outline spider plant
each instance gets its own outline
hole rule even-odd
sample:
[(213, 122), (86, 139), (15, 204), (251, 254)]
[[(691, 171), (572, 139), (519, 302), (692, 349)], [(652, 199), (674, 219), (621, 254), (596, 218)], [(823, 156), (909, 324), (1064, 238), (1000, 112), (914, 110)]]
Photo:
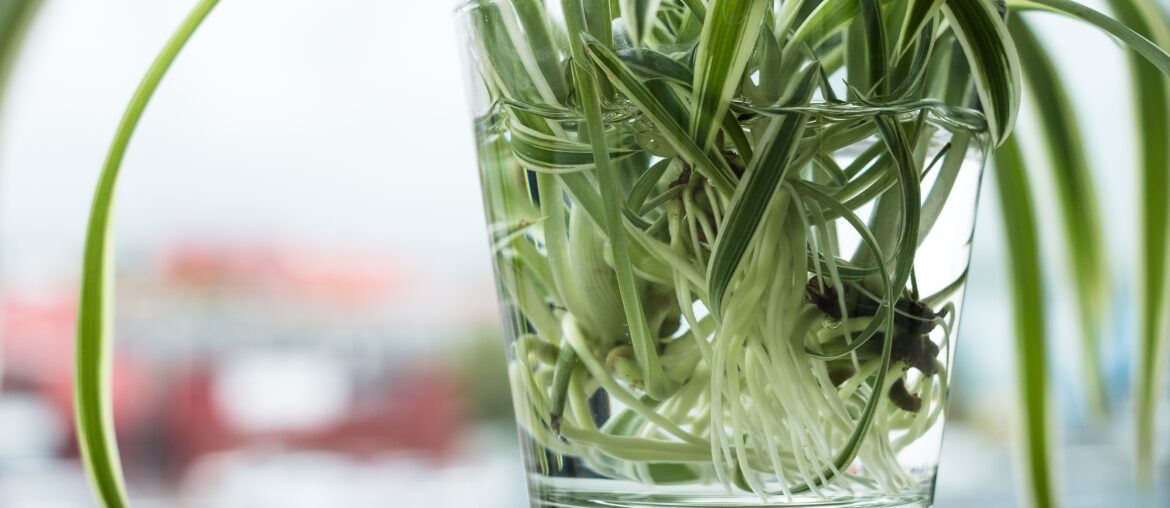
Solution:
[[(896, 455), (933, 439), (945, 404), (958, 304), (967, 271), (928, 277), (922, 245), (948, 226), (938, 221), (961, 194), (954, 185), (994, 147), (1011, 257), (1030, 479), (1035, 505), (1054, 505), (1047, 455), (1047, 361), (1034, 196), (1012, 131), (1025, 79), (1036, 96), (1058, 183), (1056, 188), (1079, 295), (1091, 401), (1105, 407), (1095, 352), (1106, 283), (1096, 206), (1069, 101), (1043, 47), (1015, 12), (1046, 11), (1082, 20), (1114, 36), (1135, 52), (1136, 87), (1158, 107), (1143, 116), (1145, 269), (1155, 279), (1143, 289), (1143, 345), (1139, 401), (1139, 439), (1149, 445), (1165, 352), (1166, 99), (1162, 74), (1170, 74), (1170, 57), (1140, 32), (1162, 43), (1166, 20), (1147, 0), (1113, 2), (1123, 23), (1067, 0), (487, 0), (474, 0), (461, 10), (490, 107), (476, 123), (492, 243), (513, 349), (510, 371), (518, 421), (527, 433), (534, 468), (547, 476), (575, 467), (648, 487), (713, 483), (769, 501), (907, 493), (933, 480), (933, 471), (911, 471)], [(163, 50), (130, 102), (102, 172), (88, 229), (77, 347), (77, 420), (87, 470), (105, 506), (127, 506), (109, 412), (110, 211), (122, 156), (147, 102), (179, 51), (217, 2), (202, 0)]]

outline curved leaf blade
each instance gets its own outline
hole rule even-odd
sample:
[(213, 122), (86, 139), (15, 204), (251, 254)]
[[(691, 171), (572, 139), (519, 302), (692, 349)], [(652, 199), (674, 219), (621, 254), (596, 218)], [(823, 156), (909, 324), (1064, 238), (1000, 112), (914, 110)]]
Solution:
[[(737, 188), (730, 202), (728, 214), (712, 249), (712, 256), (708, 272), (708, 290), (712, 301), (711, 310), (717, 316), (721, 315), (721, 306), (723, 299), (744, 255), (752, 242), (761, 220), (778, 186), (791, 169), (792, 160), (807, 123), (808, 114), (793, 113), (771, 121), (763, 136), (765, 140), (745, 171), (744, 180)], [(818, 82), (818, 68), (810, 65), (799, 79), (797, 87), (790, 103), (793, 107), (809, 103)]]
[(618, 55), (608, 48), (591, 39), (586, 39), (583, 51), (596, 68), (601, 70), (618, 90), (656, 124), (666, 141), (678, 152), (692, 162), (697, 170), (712, 181), (721, 191), (730, 194), (735, 186), (736, 178), (726, 160), (699, 146), (689, 135), (673, 113), (656, 97), (622, 61)]
[(1082, 351), (1090, 406), (1099, 416), (1107, 411), (1102, 369), (1098, 359), (1098, 336), (1108, 289), (1102, 229), (1084, 142), (1071, 101), (1054, 64), (1037, 37), (1023, 20), (1018, 17), (1009, 23), (1009, 29), (1015, 42), (1024, 68), (1028, 69), (1025, 80), (1038, 113), (1037, 117), (1047, 150), (1064, 231), (1065, 246), (1072, 262), (1070, 266), (1077, 292), (1082, 329)]
[[(814, 48), (850, 24), (858, 14), (859, 0), (824, 0), (816, 8), (796, 29), (788, 45), (795, 47), (806, 44)], [(880, 4), (883, 8), (896, 0), (881, 0)]]
[(697, 52), (694, 79), (694, 113), (691, 119), (690, 130), (700, 147), (710, 149), (720, 128), (720, 123), (743, 79), (744, 71), (755, 47), (766, 8), (772, 4), (766, 0), (714, 0), (709, 16), (704, 23)]
[(1009, 8), (1016, 10), (1040, 10), (1065, 15), (1072, 18), (1087, 22), (1115, 37), (1127, 47), (1141, 56), (1165, 75), (1170, 77), (1170, 56), (1156, 44), (1124, 24), (1100, 12), (1070, 0), (1008, 0), (1007, 4)]
[[(1137, 463), (1139, 481), (1147, 487), (1153, 482), (1154, 456), (1156, 445), (1156, 409), (1165, 381), (1167, 351), (1170, 347), (1170, 294), (1170, 268), (1168, 264), (1170, 217), (1170, 98), (1165, 79), (1155, 67), (1134, 54), (1130, 56), (1130, 66), (1133, 79), (1135, 112), (1139, 123), (1137, 131), (1140, 159), (1142, 245), (1140, 249), (1140, 262), (1143, 284), (1139, 287), (1140, 317), (1139, 326), (1137, 391), (1135, 395)], [(1170, 47), (1170, 24), (1161, 10), (1149, 0), (1130, 1), (1110, 0), (1109, 4), (1120, 21), (1165, 47)]]
[[(511, 133), (510, 147), (513, 153), (526, 169), (540, 173), (560, 174), (587, 171), (596, 167), (592, 144), (562, 138), (540, 132), (525, 126), (519, 122), (513, 122), (510, 127)], [(611, 160), (616, 161), (636, 153), (636, 149), (610, 146), (608, 150)]]
[[(1167, 257), (1170, 252), (1170, 207), (1166, 197), (1170, 192), (1170, 156), (1165, 152), (1170, 130), (1166, 116), (1170, 108), (1164, 80), (1170, 77), (1170, 55), (1134, 29), (1095, 10), (1068, 0), (1008, 0), (1009, 7), (1022, 10), (1031, 9), (1050, 11), (1087, 22), (1112, 35), (1158, 70), (1163, 75), (1160, 79), (1145, 66), (1134, 66), (1141, 119), (1142, 151), (1142, 266), (1144, 283), (1140, 299), (1142, 316), (1136, 408), (1138, 475), (1141, 482), (1147, 486), (1152, 483), (1156, 406), (1166, 374), (1165, 356), (1170, 348), (1170, 266)], [(1170, 26), (1157, 6), (1144, 1), (1113, 4), (1126, 23), (1150, 34), (1158, 43), (1170, 46)]]
[(896, 48), (898, 52), (905, 50), (911, 43), (913, 37), (926, 26), (926, 24), (938, 14), (945, 0), (910, 0), (910, 3), (906, 10), (906, 19), (902, 25), (902, 29), (898, 36), (898, 42)]
[(114, 197), (120, 166), (134, 131), (151, 97), (178, 54), (219, 0), (201, 0), (195, 7), (166, 44), (147, 72), (133, 96), (120, 123), (103, 168), (95, 194), (87, 230), (78, 317), (75, 364), (75, 403), (77, 433), (84, 465), (92, 486), (104, 507), (119, 508), (129, 506), (114, 432), (110, 386), (112, 339), (112, 297), (113, 291), (111, 222)]
[(1032, 200), (1033, 193), (1027, 178), (1027, 168), (1014, 137), (1009, 137), (995, 153), (996, 180), (1002, 211), (1002, 217), (1007, 239), (1010, 285), (1012, 290), (1017, 352), (1016, 356), (1025, 443), (1026, 474), (1031, 486), (1033, 506), (1044, 508), (1055, 506), (1052, 473), (1049, 467), (1048, 378), (1048, 355), (1046, 343), (1047, 336), (1039, 239), (1035, 210)]
[(626, 23), (635, 47), (641, 47), (646, 36), (651, 30), (661, 0), (621, 0), (620, 5), (621, 14)]
[(1020, 102), (1021, 78), (1019, 58), (1005, 23), (992, 0), (948, 0), (942, 8), (971, 66), (978, 94), (981, 101), (991, 134), (997, 145), (1003, 143), (1013, 128)]

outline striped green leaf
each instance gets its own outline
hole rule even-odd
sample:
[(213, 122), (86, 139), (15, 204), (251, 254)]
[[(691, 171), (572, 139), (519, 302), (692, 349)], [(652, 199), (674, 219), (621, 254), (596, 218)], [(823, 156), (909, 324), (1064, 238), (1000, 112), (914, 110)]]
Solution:
[[(798, 47), (802, 45), (816, 47), (852, 23), (859, 12), (859, 0), (824, 0), (816, 8), (795, 31), (788, 45)], [(895, 2), (897, 0), (881, 0), (882, 7)]]
[(905, 54), (898, 62), (898, 69), (899, 73), (897, 77), (901, 82), (898, 86), (890, 95), (895, 98), (908, 96), (920, 93), (924, 80), (928, 78), (927, 70), (934, 50), (934, 26), (933, 21), (928, 21), (926, 25), (922, 28), (917, 43), (916, 49), (910, 59), (908, 64), (904, 64)]
[(641, 47), (646, 36), (652, 28), (661, 0), (620, 0), (620, 6), (621, 14), (626, 23), (635, 47)]
[(881, 5), (879, 0), (859, 0), (859, 20), (864, 32), (864, 42), (865, 67), (868, 72), (867, 82), (879, 96), (885, 96), (891, 86), (888, 70), (890, 66), (886, 52), (887, 44), (887, 38)]
[(906, 16), (899, 34), (896, 49), (899, 53), (908, 49), (915, 35), (919, 33), (939, 12), (945, 0), (910, 0), (906, 10)]
[[(613, 53), (587, 34), (580, 39), (571, 39), (573, 56), (579, 64), (574, 73), (574, 80), (579, 90), (586, 118), (583, 127), (591, 140), (597, 165), (597, 173), (603, 210), (600, 224), (608, 237), (621, 304), (631, 344), (641, 371), (646, 393), (657, 400), (663, 400), (677, 389), (677, 384), (666, 378), (656, 349), (656, 341), (642, 309), (642, 296), (638, 290), (629, 243), (625, 234), (618, 178), (615, 165), (609, 160), (600, 97), (594, 74), (586, 70), (587, 60), (595, 54), (588, 53), (587, 46), (606, 55), (619, 66), (624, 67)], [(567, 27), (570, 33), (580, 33), (582, 12), (576, 0), (566, 0), (563, 5)]]
[[(477, 9), (478, 15), (472, 18), (474, 43), (480, 46), (483, 60), (479, 63), (494, 95), (528, 104), (558, 104), (567, 90), (562, 70), (550, 68), (548, 58), (552, 55), (547, 51), (536, 52), (530, 44), (525, 31), (525, 26), (518, 16), (527, 13), (523, 10), (517, 11), (510, 2), (494, 2)], [(530, 19), (527, 23), (535, 30), (539, 22)], [(560, 83), (562, 89), (559, 96), (555, 83)], [(556, 76), (546, 76), (545, 71), (552, 72)]]
[(894, 160), (898, 170), (897, 177), (902, 211), (898, 238), (893, 284), (898, 289), (904, 287), (912, 272), (915, 261), (915, 251), (918, 245), (918, 228), (921, 212), (920, 175), (910, 143), (910, 138), (902, 124), (890, 115), (881, 115), (875, 118), (878, 127), (879, 135)]
[(736, 178), (726, 160), (708, 150), (703, 149), (694, 141), (672, 113), (662, 103), (621, 60), (615, 52), (591, 39), (587, 39), (584, 44), (584, 51), (592, 63), (605, 74), (619, 91), (653, 121), (665, 139), (676, 151), (692, 161), (699, 172), (711, 180), (723, 192), (731, 194), (735, 186)]
[(693, 71), (681, 62), (664, 54), (645, 48), (640, 49), (627, 49), (616, 51), (619, 58), (636, 74), (644, 80), (667, 80), (690, 88), (694, 76)]
[(519, 51), (528, 51), (541, 72), (540, 76), (549, 86), (554, 96), (563, 99), (568, 95), (568, 85), (563, 72), (558, 46), (554, 44), (550, 29), (545, 14), (542, 0), (510, 0), (513, 6), (523, 34), (523, 40), (528, 43)]
[(1020, 64), (1017, 53), (1005, 23), (992, 0), (948, 0), (942, 8), (970, 64), (976, 87), (992, 137), (998, 144), (1003, 142), (1012, 130), (1019, 107), (1021, 88)]
[(705, 149), (711, 148), (731, 100), (736, 93), (743, 79), (744, 72), (755, 46), (766, 8), (772, 4), (766, 0), (714, 0), (700, 38), (696, 59), (694, 81), (694, 112), (691, 119), (690, 131), (700, 146)]
[[(806, 114), (792, 113), (772, 120), (763, 136), (765, 141), (746, 169), (743, 183), (736, 189), (729, 206), (730, 210), (712, 250), (712, 256), (707, 273), (709, 294), (712, 300), (711, 309), (717, 316), (721, 314), (723, 299), (744, 255), (753, 241), (761, 220), (778, 186), (792, 168), (790, 163), (809, 118)], [(795, 92), (787, 102), (792, 106), (804, 105), (809, 102), (818, 82), (817, 67), (810, 65), (798, 79)]]
[[(592, 170), (595, 166), (592, 144), (562, 138), (542, 133), (524, 126), (519, 122), (512, 122), (510, 148), (527, 170), (544, 173), (571, 173)], [(635, 148), (610, 147), (609, 149), (610, 159), (616, 161), (638, 152)]]

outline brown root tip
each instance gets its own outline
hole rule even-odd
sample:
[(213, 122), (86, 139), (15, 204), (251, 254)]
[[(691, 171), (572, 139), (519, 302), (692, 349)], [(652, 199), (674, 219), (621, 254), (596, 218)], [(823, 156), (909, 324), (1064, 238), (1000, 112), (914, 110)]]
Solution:
[(898, 407), (908, 412), (917, 412), (921, 410), (922, 406), (922, 399), (916, 395), (909, 393), (905, 385), (904, 379), (899, 379), (890, 389), (888, 394), (891, 401)]

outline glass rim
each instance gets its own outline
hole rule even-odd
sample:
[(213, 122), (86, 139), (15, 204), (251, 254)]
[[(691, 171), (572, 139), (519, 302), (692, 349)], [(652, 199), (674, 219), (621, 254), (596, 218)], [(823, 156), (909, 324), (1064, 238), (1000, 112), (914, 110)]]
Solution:
[(452, 15), (456, 17), (465, 15), (469, 12), (486, 5), (500, 3), (507, 0), (461, 0), (452, 10)]

